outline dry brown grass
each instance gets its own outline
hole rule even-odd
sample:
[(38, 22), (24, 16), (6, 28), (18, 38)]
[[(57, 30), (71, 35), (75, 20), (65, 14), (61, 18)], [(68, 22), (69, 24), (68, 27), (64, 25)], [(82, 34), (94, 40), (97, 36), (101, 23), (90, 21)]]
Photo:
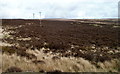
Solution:
[(21, 57), (16, 55), (17, 54), (11, 54), (13, 55), (5, 54), (5, 52), (2, 56), (3, 59), (4, 57), (3, 61), (2, 66), (3, 64), (2, 70), (4, 71), (8, 68), (12, 66), (15, 66), (20, 68), (24, 71), (32, 70), (37, 71), (38, 71), (34, 63), (33, 64), (30, 60), (26, 60), (28, 59), (22, 57), (21, 59)]
[[(4, 57), (2, 65), (4, 66), (2, 68), (3, 72), (9, 68), (9, 67), (14, 66), (20, 68), (25, 72), (26, 71), (33, 71), (37, 72), (41, 70), (47, 71), (47, 72), (55, 70), (59, 70), (63, 72), (105, 72), (112, 71), (117, 72), (118, 70), (118, 63), (119, 65), (118, 61), (120, 60), (116, 60), (106, 61), (102, 63), (103, 62), (99, 62), (96, 64), (100, 67), (98, 68), (93, 64), (89, 61), (82, 58), (68, 57), (70, 58), (66, 57), (61, 57), (58, 56), (57, 52), (56, 54), (52, 54), (52, 52), (50, 53), (43, 53), (43, 50), (45, 50), (44, 48), (39, 51), (40, 50), (28, 50), (25, 52), (33, 54), (38, 58), (36, 59), (31, 59), (29, 60), (24, 57), (17, 56), (17, 54), (14, 54), (10, 55), (6, 53), (5, 52), (2, 56), (3, 59)], [(58, 58), (56, 60), (52, 58), (54, 57), (54, 56), (60, 57)], [(35, 62), (32, 62), (36, 60), (38, 60), (38, 63), (33, 63)], [(45, 63), (41, 63), (42, 60)]]

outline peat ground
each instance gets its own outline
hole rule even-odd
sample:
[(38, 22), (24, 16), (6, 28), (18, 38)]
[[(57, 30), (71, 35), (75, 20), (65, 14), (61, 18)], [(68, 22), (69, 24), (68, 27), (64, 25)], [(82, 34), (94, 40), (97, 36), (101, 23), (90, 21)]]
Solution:
[(45, 48), (47, 49), (42, 52), (47, 53), (53, 52), (51, 53), (54, 54), (59, 53), (58, 57), (54, 57), (53, 60), (54, 58), (65, 57), (70, 57), (70, 56), (79, 58), (80, 57), (85, 58), (83, 59), (91, 61), (94, 64), (96, 64), (96, 62), (103, 62), (107, 60), (108, 61), (114, 59), (119, 59), (120, 54), (120, 50), (119, 31), (120, 27), (118, 24), (117, 19), (103, 19), (99, 20), (95, 19), (76, 19), (68, 20), (62, 19), (64, 20), (56, 19), (42, 19), (42, 24), (40, 24), (40, 20), (36, 19), (32, 20), (33, 19), (2, 19), (2, 28), (4, 29), (3, 33), (5, 33), (5, 35), (3, 39), (3, 43), (4, 42), (11, 44), (11, 46), (3, 46), (3, 53), (5, 52), (9, 52), (10, 54), (17, 53), (17, 55), (21, 56), (26, 57), (29, 59), (36, 58), (36, 56), (32, 54), (26, 52), (28, 49), (33, 50), (37, 49), (38, 50), (42, 49), (40, 48)]

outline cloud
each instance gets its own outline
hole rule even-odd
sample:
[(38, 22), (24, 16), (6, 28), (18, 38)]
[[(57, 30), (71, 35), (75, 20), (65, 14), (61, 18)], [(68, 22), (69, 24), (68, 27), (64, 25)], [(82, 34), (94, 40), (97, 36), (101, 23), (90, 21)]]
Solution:
[(118, 0), (88, 0), (90, 1), (86, 0), (3, 0), (1, 1), (0, 2), (0, 18), (30, 18), (28, 19), (33, 18), (32, 15), (34, 12), (35, 14), (35, 18), (40, 18), (39, 12), (42, 12), (42, 18), (71, 18), (69, 19), (73, 18), (77, 19), (82, 18), (114, 18), (118, 16)]

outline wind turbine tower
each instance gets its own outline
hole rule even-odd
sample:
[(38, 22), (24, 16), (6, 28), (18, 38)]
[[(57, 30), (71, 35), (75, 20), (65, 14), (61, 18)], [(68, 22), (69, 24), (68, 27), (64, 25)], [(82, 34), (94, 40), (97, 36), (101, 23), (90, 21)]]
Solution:
[(35, 14), (33, 12), (33, 20), (35, 18)]
[(41, 23), (41, 12), (39, 12), (40, 16), (40, 25)]

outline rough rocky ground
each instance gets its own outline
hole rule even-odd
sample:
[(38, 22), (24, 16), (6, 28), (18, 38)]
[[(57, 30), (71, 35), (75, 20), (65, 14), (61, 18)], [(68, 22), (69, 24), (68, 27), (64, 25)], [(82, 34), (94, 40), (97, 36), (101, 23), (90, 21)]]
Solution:
[[(65, 72), (69, 71), (67, 72), (76, 71), (74, 72), (83, 71), (81, 72), (90, 71), (119, 71), (119, 64), (120, 48), (118, 35), (120, 27), (118, 24), (117, 19), (104, 19), (98, 20), (92, 19), (74, 19), (70, 20), (60, 19), (46, 19), (42, 20), (42, 24), (40, 24), (40, 20), (35, 19), (37, 20), (8, 19), (3, 19), (2, 22), (2, 26), (4, 30), (3, 33), (4, 34), (3, 41), (4, 45), (1, 45), (4, 56), (2, 57), (6, 57), (12, 60), (11, 56), (14, 59), (18, 57), (28, 59), (21, 63), (22, 64), (28, 64), (32, 63), (32, 64), (35, 68), (30, 67), (30, 64), (28, 67), (30, 68), (24, 68), (16, 64), (13, 64), (17, 61), (15, 59), (12, 64), (12, 65), (11, 64), (6, 62), (3, 66), (4, 70), (2, 71), (4, 71), (11, 66), (18, 66), (26, 71), (28, 69), (36, 71), (42, 70), (47, 71), (59, 70)], [(83, 64), (82, 65), (82, 61), (87, 61)], [(21, 60), (16, 59), (19, 61), (19, 65), (21, 61)], [(107, 65), (103, 64), (107, 62), (108, 63)], [(27, 60), (30, 63), (26, 63)], [(42, 62), (42, 68), (41, 66), (40, 68), (41, 64)], [(2, 60), (6, 61), (6, 59)], [(49, 63), (53, 62), (52, 63), (52, 64)], [(89, 66), (89, 67), (86, 66), (90, 65)], [(8, 60), (7, 61), (11, 61), (9, 60)], [(55, 60), (60, 60), (58, 61)], [(37, 65), (39, 64), (40, 66)], [(62, 68), (65, 67), (64, 69)]]

